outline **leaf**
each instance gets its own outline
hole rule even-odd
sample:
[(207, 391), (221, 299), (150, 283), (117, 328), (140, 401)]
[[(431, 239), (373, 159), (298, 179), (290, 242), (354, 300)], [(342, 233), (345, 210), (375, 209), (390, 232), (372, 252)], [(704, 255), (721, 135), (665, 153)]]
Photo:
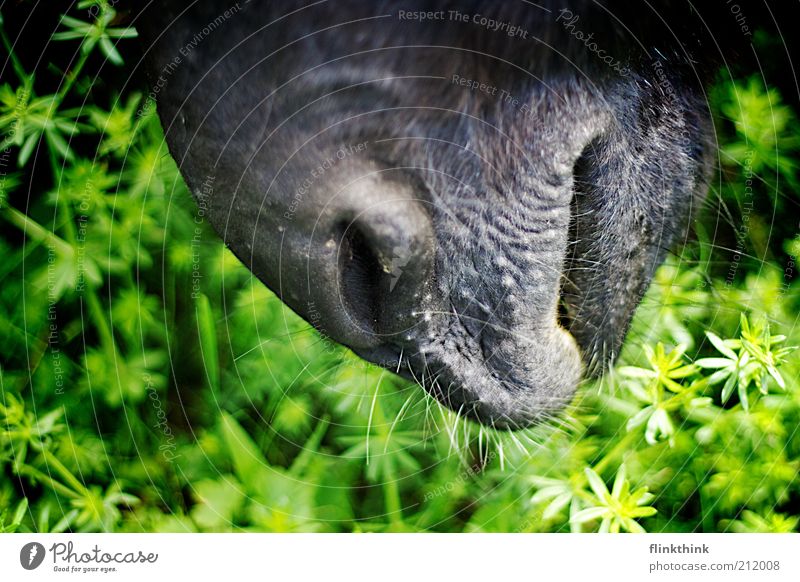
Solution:
[(73, 509), (63, 515), (61, 519), (52, 526), (49, 531), (51, 533), (60, 533), (64, 532), (71, 527), (78, 517), (79, 511), (78, 509)]
[(598, 474), (592, 468), (585, 468), (584, 472), (588, 480), (590, 487), (597, 497), (602, 501), (609, 493), (605, 484)]
[(732, 372), (728, 379), (723, 388), (721, 395), (721, 400), (723, 404), (728, 401), (733, 391), (736, 386), (738, 376)]
[(690, 364), (671, 370), (669, 373), (670, 378), (676, 379), (680, 379), (685, 378), (697, 372), (696, 366)]
[(16, 532), (23, 519), (28, 508), (28, 500), (24, 496), (18, 504), (10, 523), (6, 524), (5, 522), (6, 514), (5, 510), (0, 513), (0, 533), (12, 533)]
[(557, 497), (563, 493), (565, 488), (563, 484), (551, 486), (540, 489), (532, 496), (531, 501), (534, 504), (538, 504), (550, 499)]
[(659, 407), (654, 412), (650, 417), (648, 421), (645, 433), (645, 438), (648, 443), (652, 445), (657, 444), (661, 437), (665, 437), (671, 440), (674, 433), (674, 429), (669, 415), (667, 411)]
[(102, 36), (99, 41), (99, 45), (102, 53), (107, 57), (109, 61), (118, 66), (125, 64), (120, 54), (114, 45), (107, 36)]
[(15, 511), (12, 523), (14, 526), (18, 526), (22, 521), (28, 509), (29, 505), (27, 497), (23, 497), (23, 498), (18, 505)]
[(597, 519), (608, 513), (608, 508), (598, 506), (585, 509), (578, 512), (571, 517), (570, 521), (580, 524)]
[(644, 408), (631, 417), (626, 424), (626, 430), (630, 431), (636, 428), (646, 422), (650, 415), (653, 411), (653, 405)]
[(638, 367), (630, 366), (623, 366), (618, 369), (618, 371), (621, 375), (634, 378), (650, 379), (656, 376), (656, 374), (654, 371)]
[(264, 474), (267, 470), (266, 465), (260, 450), (233, 417), (226, 413), (222, 413), (220, 424), (222, 436), (232, 460), (235, 474), (242, 483), (247, 485), (255, 483), (266, 478)]
[(723, 354), (728, 358), (736, 361), (738, 357), (735, 352), (726, 345), (724, 341), (718, 336), (712, 332), (706, 330), (706, 335), (709, 340), (712, 344), (719, 352)]
[(542, 515), (543, 519), (551, 519), (563, 510), (568, 505), (572, 498), (572, 492), (565, 492), (554, 498), (552, 502), (546, 507)]
[(736, 360), (732, 360), (725, 358), (703, 358), (695, 361), (695, 364), (700, 367), (706, 369), (712, 369), (725, 368), (735, 366)]
[(735, 369), (732, 367), (720, 370), (714, 373), (705, 380), (709, 386), (713, 386), (719, 383), (733, 375), (735, 376)]
[(300, 478), (310, 463), (313, 457), (317, 452), (320, 446), (322, 439), (329, 427), (329, 422), (327, 417), (319, 420), (313, 432), (303, 445), (301, 453), (296, 457), (289, 470), (289, 473), (296, 478)]
[(626, 475), (626, 471), (624, 463), (618, 470), (612, 487), (611, 496), (618, 499), (623, 494), (623, 490), (625, 483)]
[(191, 515), (195, 522), (202, 527), (213, 530), (225, 529), (233, 527), (235, 514), (241, 509), (245, 500), (245, 493), (242, 487), (230, 476), (223, 476), (216, 480), (203, 480), (195, 485), (194, 494), (199, 503), (193, 509)]
[(747, 384), (740, 381), (738, 384), (738, 393), (742, 407), (745, 412), (749, 412), (749, 405), (747, 389)]
[(769, 374), (776, 382), (781, 389), (785, 390), (786, 386), (785, 382), (780, 373), (774, 366), (767, 366), (767, 371)]
[(690, 408), (700, 408), (707, 407), (713, 404), (713, 399), (710, 397), (696, 397), (690, 400)]
[(670, 378), (665, 377), (661, 379), (663, 384), (666, 388), (672, 392), (676, 393), (680, 393), (684, 391), (684, 386), (676, 382)]
[(32, 153), (34, 148), (39, 140), (40, 134), (36, 133), (32, 133), (26, 140), (20, 150), (18, 157), (18, 166), (21, 167), (25, 166), (29, 158)]
[(637, 522), (633, 519), (624, 519), (625, 528), (630, 532), (633, 533), (646, 533), (646, 530)]
[(219, 391), (220, 372), (218, 347), (214, 315), (206, 294), (200, 293), (195, 303), (198, 330), (198, 334), (202, 357), (209, 386), (215, 392)]
[(640, 507), (632, 511), (632, 517), (649, 517), (656, 514), (658, 512), (656, 508), (652, 507)]

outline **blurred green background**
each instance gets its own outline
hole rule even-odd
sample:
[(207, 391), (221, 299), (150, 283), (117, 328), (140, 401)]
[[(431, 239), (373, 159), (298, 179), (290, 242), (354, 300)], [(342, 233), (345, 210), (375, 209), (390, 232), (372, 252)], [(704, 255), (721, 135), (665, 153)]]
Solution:
[[(800, 145), (796, 107), (763, 75), (723, 71), (709, 95), (721, 145), (719, 166), (692, 240), (668, 258), (639, 310), (619, 364), (602, 382), (585, 386), (564, 416), (550, 425), (516, 433), (491, 432), (443, 410), (418, 388), (326, 341), (285, 307), (236, 260), (202, 220), (164, 144), (162, 131), (137, 64), (136, 32), (105, 2), (81, 1), (63, 17), (53, 6), (23, 44), (15, 44), (21, 16), (3, 19), (0, 95), (0, 466), (0, 531), (727, 531), (797, 531), (800, 518), (800, 360), (792, 347), (800, 345), (798, 259), (800, 252), (798, 168)], [(773, 37), (760, 33), (754, 42), (765, 52), (780, 50)]]

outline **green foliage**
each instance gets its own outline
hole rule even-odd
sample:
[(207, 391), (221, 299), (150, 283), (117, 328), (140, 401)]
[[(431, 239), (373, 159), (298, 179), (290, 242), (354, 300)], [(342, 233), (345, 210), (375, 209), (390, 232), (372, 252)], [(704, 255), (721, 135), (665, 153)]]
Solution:
[(797, 187), (796, 175), (797, 163), (793, 156), (800, 144), (800, 126), (793, 110), (782, 102), (780, 94), (774, 89), (764, 89), (763, 82), (756, 77), (751, 77), (746, 84), (730, 83), (724, 86), (724, 95), (719, 102), (719, 110), (733, 123), (737, 138), (722, 147), (723, 161), (729, 164), (749, 165), (752, 172), (761, 175), (778, 172), (787, 180), (793, 188)]
[(97, 45), (105, 57), (115, 65), (123, 65), (123, 60), (111, 39), (132, 38), (137, 36), (136, 30), (129, 28), (115, 28), (109, 27), (116, 15), (116, 11), (106, 2), (83, 1), (78, 3), (78, 8), (87, 8), (94, 6), (99, 8), (97, 15), (90, 23), (64, 14), (60, 23), (66, 30), (54, 33), (52, 39), (56, 41), (81, 40), (81, 55), (89, 55)]
[(570, 521), (579, 524), (598, 519), (602, 519), (598, 531), (605, 533), (618, 533), (622, 531), (641, 533), (645, 531), (635, 519), (652, 516), (657, 512), (656, 508), (647, 505), (655, 497), (648, 492), (646, 485), (630, 492), (630, 484), (626, 479), (625, 468), (623, 464), (619, 469), (610, 492), (598, 474), (588, 467), (585, 471), (591, 490), (595, 497), (593, 503), (597, 504), (587, 508), (570, 517)]
[[(747, 231), (739, 238), (741, 214), (729, 213), (744, 258), (733, 272), (709, 250), (723, 245), (708, 238), (702, 221), (697, 241), (662, 267), (642, 303), (617, 366), (603, 381), (583, 388), (561, 421), (520, 433), (490, 432), (446, 411), (411, 384), (364, 362), (323, 338), (285, 307), (226, 250), (203, 220), (166, 149), (153, 105), (137, 88), (120, 95), (91, 80), (112, 67), (124, 69), (125, 41), (136, 33), (119, 25), (111, 3), (84, 1), (79, 15), (65, 15), (54, 37), (59, 50), (75, 51), (67, 74), (34, 75), (12, 54), (14, 77), (0, 84), (0, 149), (10, 148), (0, 184), (0, 250), (5, 256), (0, 271), (0, 531), (797, 531), (800, 511), (800, 363), (792, 347), (800, 344), (796, 266), (800, 245), (796, 223), (765, 241), (760, 234), (784, 199), (773, 195), (766, 214), (754, 209)], [(761, 190), (795, 189), (799, 148), (796, 115), (775, 90), (751, 80), (719, 83), (713, 105), (726, 122), (721, 129), (725, 165), (721, 188), (711, 199), (744, 207), (746, 175), (754, 174)]]

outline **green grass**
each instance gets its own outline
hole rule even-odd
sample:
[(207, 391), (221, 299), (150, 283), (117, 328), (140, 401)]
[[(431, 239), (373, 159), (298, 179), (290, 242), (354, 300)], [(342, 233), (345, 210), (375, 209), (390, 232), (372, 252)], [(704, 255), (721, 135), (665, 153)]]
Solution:
[[(122, 95), (95, 77), (116, 67), (124, 79), (128, 30), (112, 26), (113, 8), (102, 8), (96, 21), (83, 23), (87, 4), (59, 26), (51, 49), (73, 54), (68, 75), (53, 69), (33, 76), (16, 55), (0, 87), (1, 168), (0, 191), (0, 445), (0, 530), (9, 531), (716, 531), (797, 531), (800, 513), (800, 360), (791, 347), (800, 345), (797, 223), (799, 136), (796, 113), (777, 94), (753, 79), (719, 81), (712, 94), (722, 142), (721, 169), (699, 221), (697, 238), (662, 266), (637, 315), (619, 364), (602, 382), (584, 387), (563, 417), (541, 428), (515, 433), (493, 432), (457, 417), (426, 397), (419, 388), (334, 346), (287, 309), (228, 252), (202, 220), (165, 146), (159, 122), (141, 86), (129, 86)], [(752, 208), (745, 188), (749, 178), (757, 196)]]

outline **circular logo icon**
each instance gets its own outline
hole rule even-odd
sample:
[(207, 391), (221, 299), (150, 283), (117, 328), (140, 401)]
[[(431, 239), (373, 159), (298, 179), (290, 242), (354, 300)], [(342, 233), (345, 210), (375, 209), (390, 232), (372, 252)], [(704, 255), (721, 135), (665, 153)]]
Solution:
[(30, 542), (23, 546), (20, 552), (20, 562), (23, 568), (27, 570), (33, 570), (40, 566), (45, 557), (45, 549), (43, 545), (37, 542)]

